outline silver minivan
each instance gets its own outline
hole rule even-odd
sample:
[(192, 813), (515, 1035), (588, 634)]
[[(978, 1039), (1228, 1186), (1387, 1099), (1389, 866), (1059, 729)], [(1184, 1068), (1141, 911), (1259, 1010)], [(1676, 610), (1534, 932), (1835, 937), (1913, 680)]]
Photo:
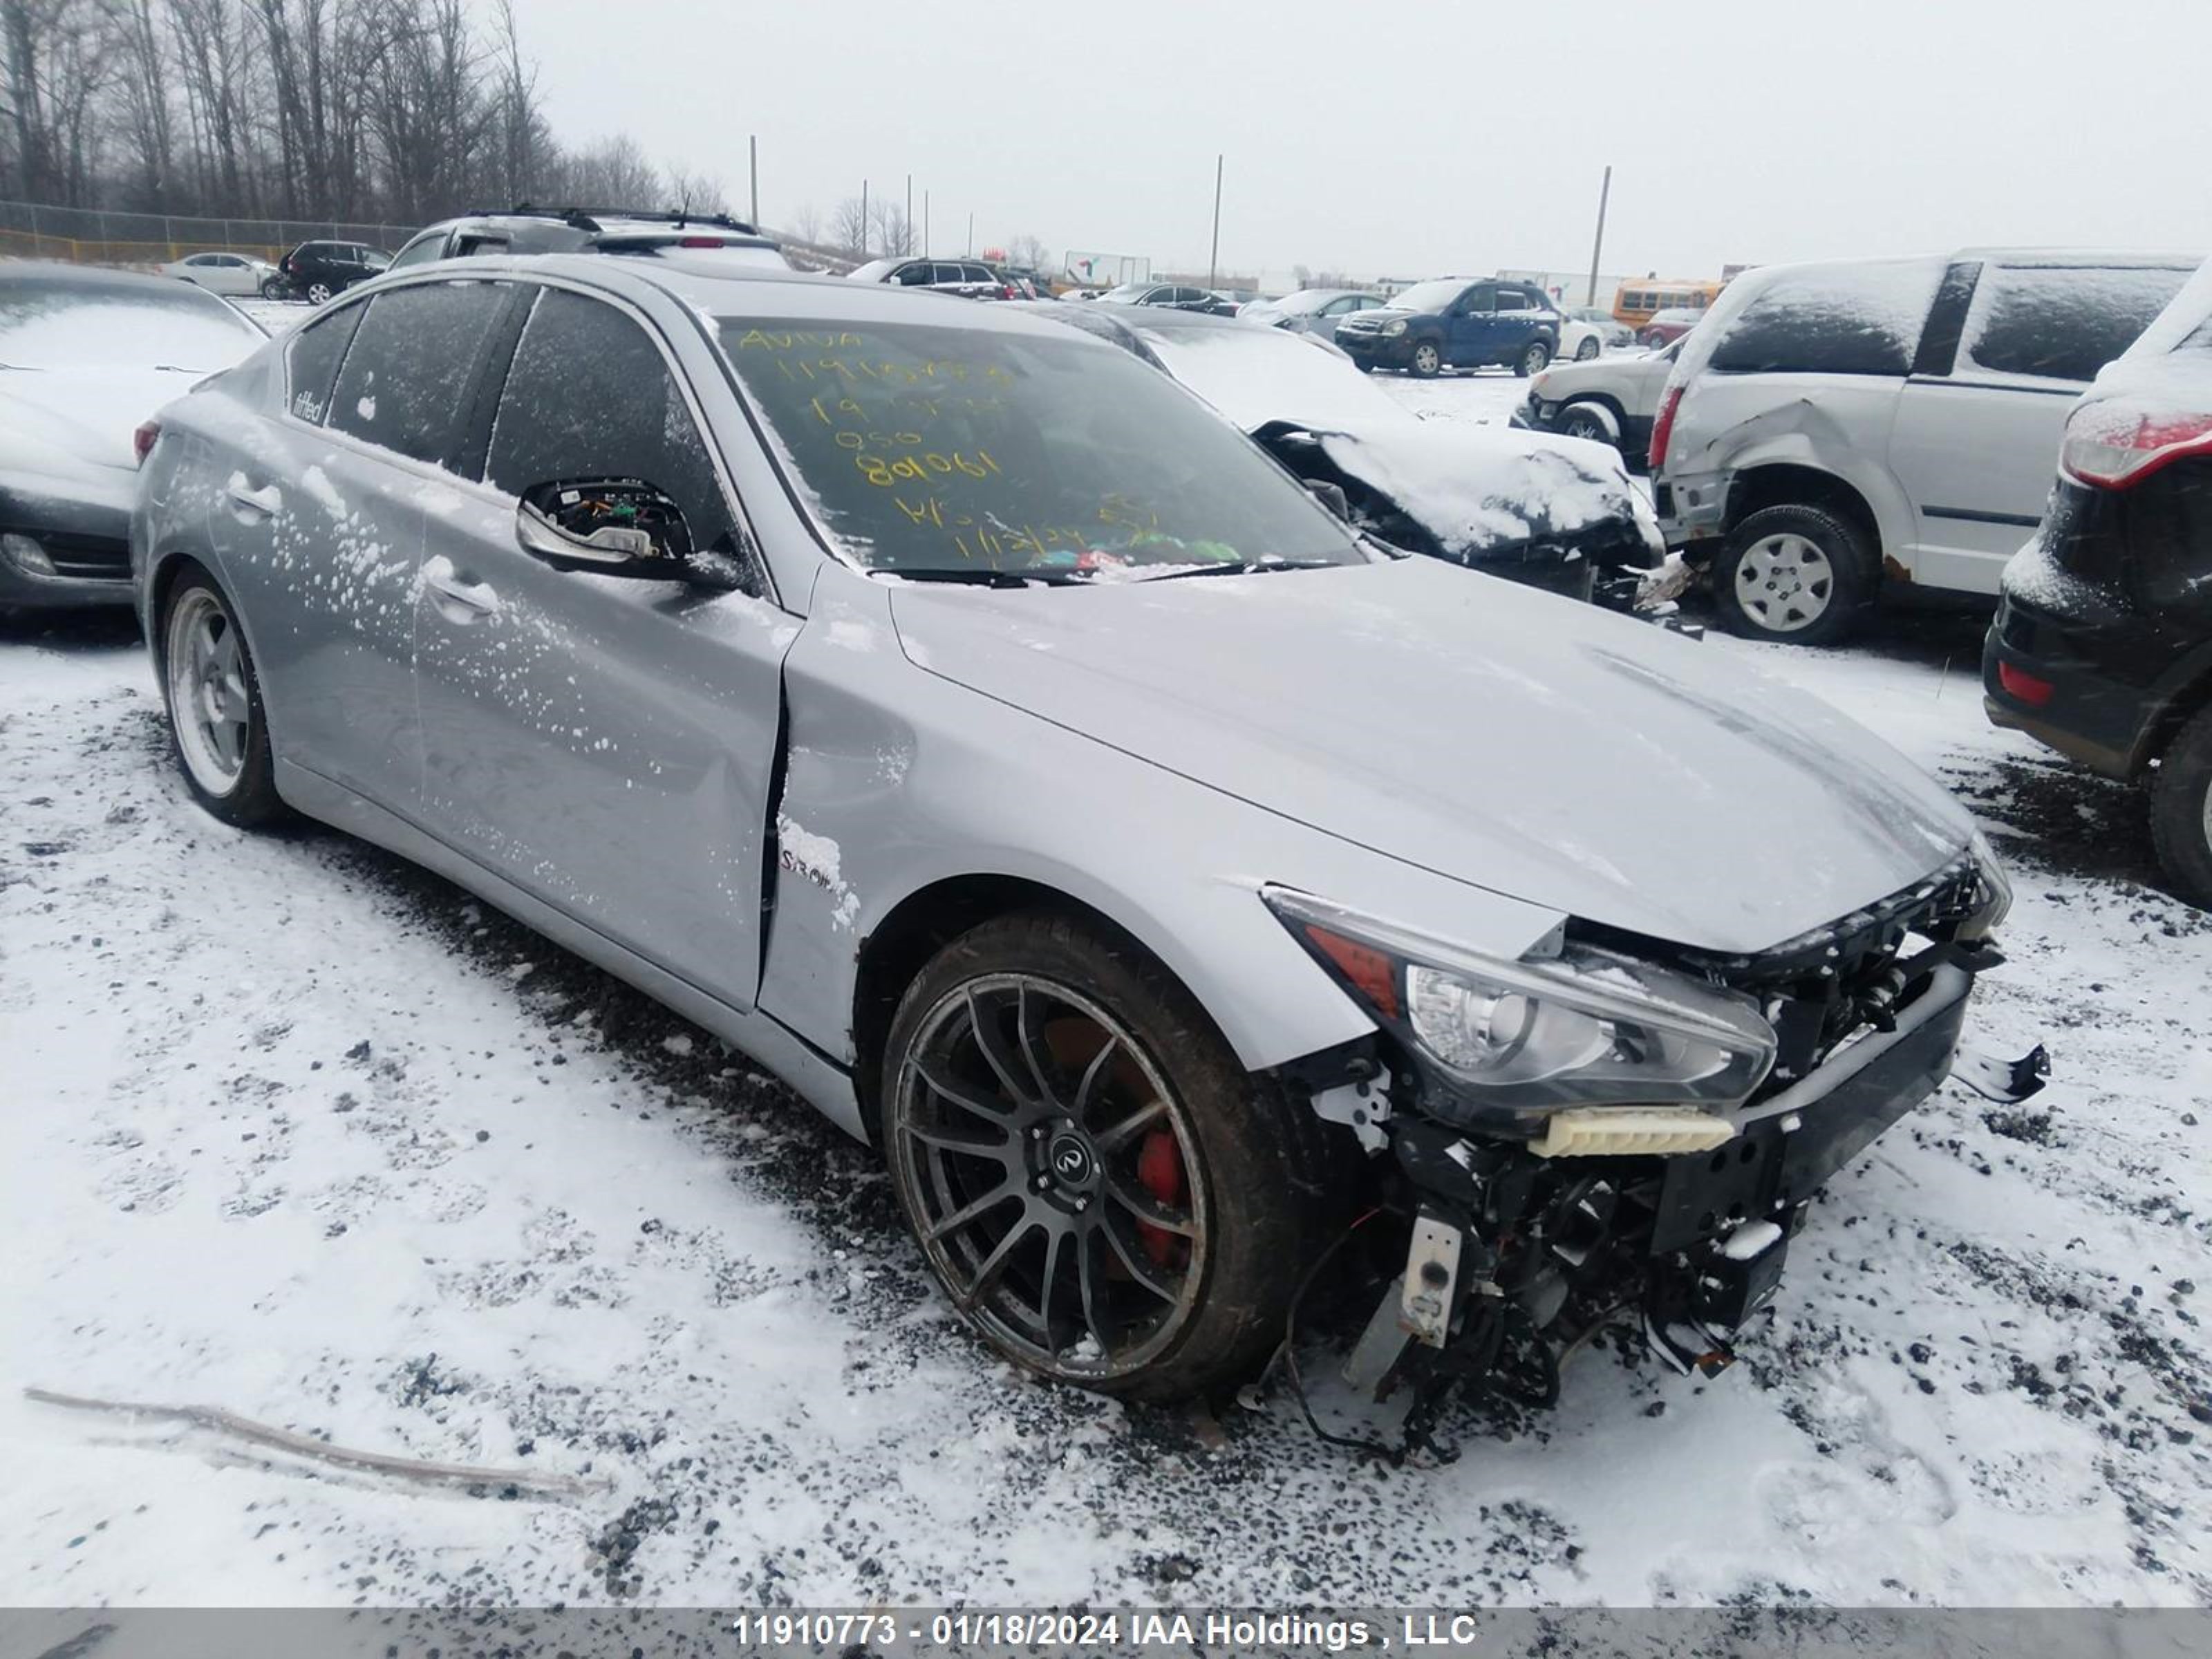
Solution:
[(1653, 425), (1650, 456), (1669, 540), (1706, 564), (1720, 611), (1741, 633), (1811, 644), (1838, 639), (1864, 612), (1885, 581), (1994, 595), (2003, 563), (2039, 523), (2067, 411), (2100, 368), (2127, 349), (2199, 263), (2197, 256), (1972, 249), (1950, 256), (1769, 267), (1738, 276), (1684, 342)]

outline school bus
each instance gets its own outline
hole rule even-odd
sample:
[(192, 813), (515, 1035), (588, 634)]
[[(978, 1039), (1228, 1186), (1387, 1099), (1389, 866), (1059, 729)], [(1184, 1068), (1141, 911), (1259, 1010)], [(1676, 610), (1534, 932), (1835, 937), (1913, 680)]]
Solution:
[(1617, 320), (1638, 330), (1659, 310), (1672, 308), (1706, 308), (1718, 295), (1723, 284), (1715, 282), (1679, 282), (1644, 279), (1623, 282), (1618, 289), (1612, 314)]

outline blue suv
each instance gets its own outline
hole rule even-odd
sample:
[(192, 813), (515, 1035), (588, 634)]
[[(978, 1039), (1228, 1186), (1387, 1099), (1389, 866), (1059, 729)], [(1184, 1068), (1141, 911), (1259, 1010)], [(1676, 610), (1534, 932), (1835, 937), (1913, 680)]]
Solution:
[(1428, 379), (1447, 368), (1509, 367), (1523, 378), (1541, 371), (1558, 352), (1561, 316), (1548, 297), (1532, 285), (1508, 280), (1446, 277), (1420, 283), (1391, 299), (1384, 307), (1356, 313), (1339, 324), (1334, 341), (1366, 372), (1383, 366)]

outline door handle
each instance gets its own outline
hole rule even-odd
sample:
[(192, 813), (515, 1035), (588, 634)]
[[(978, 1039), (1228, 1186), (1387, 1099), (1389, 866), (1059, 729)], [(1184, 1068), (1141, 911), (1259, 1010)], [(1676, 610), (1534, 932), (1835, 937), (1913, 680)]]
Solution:
[(497, 592), (488, 584), (470, 582), (461, 577), (449, 560), (440, 555), (430, 559), (422, 567), (424, 586), (465, 613), (453, 619), (467, 621), (471, 617), (496, 615), (501, 608)]
[(260, 519), (272, 516), (282, 509), (283, 501), (281, 491), (272, 483), (257, 489), (249, 485), (244, 474), (234, 471), (228, 481), (227, 492), (235, 511), (243, 518)]

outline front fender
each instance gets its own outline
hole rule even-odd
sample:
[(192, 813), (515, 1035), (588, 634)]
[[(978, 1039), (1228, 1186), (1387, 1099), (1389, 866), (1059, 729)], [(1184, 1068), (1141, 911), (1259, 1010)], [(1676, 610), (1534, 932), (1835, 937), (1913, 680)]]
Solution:
[(1105, 916), (1139, 941), (1194, 994), (1248, 1069), (1267, 1068), (1370, 1033), (1374, 1023), (1311, 961), (1258, 896), (1272, 882), (1448, 933), (1477, 948), (1517, 956), (1559, 920), (1556, 913), (1430, 873), (1296, 823), (936, 676), (902, 652), (882, 585), (835, 568), (817, 585), (812, 616), (785, 661), (787, 743), (783, 782), (775, 805), (776, 865), (759, 1000), (763, 1009), (832, 1056), (853, 1064), (856, 978), (864, 941), (909, 896), (947, 879), (973, 876), (1012, 877), (1058, 891)]

